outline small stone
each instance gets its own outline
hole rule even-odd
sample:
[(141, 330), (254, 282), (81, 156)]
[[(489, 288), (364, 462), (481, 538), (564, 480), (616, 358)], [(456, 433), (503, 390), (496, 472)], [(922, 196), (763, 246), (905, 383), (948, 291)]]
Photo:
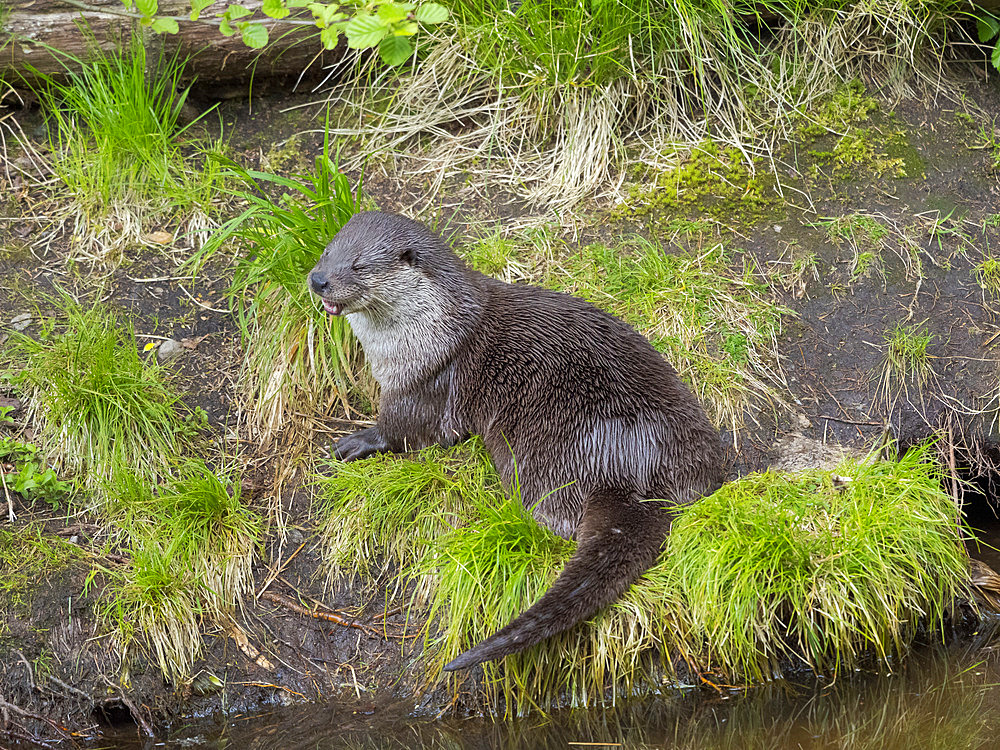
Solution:
[(175, 359), (185, 352), (185, 347), (178, 341), (171, 339), (167, 339), (162, 342), (157, 349), (157, 360), (161, 363), (166, 363)]
[(776, 233), (780, 233), (782, 230), (782, 225), (776, 224), (774, 226), (773, 224), (773, 229)]
[(21, 331), (25, 330), (32, 322), (32, 315), (29, 313), (23, 313), (16, 316), (11, 319), (11, 326), (15, 329), (13, 330)]
[(174, 239), (173, 233), (161, 230), (146, 234), (143, 238), (147, 243), (163, 245), (169, 245)]

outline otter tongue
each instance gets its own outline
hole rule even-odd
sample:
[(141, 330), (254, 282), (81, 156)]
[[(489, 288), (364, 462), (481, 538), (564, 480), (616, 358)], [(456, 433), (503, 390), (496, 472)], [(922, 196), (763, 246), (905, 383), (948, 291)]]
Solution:
[(333, 303), (325, 299), (322, 299), (323, 305), (328, 314), (336, 316), (340, 315), (342, 311), (341, 305)]

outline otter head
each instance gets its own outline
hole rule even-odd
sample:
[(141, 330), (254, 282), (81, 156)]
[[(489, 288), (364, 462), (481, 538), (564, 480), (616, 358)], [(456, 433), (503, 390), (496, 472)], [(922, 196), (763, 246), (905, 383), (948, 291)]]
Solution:
[(434, 238), (425, 228), (403, 217), (379, 212), (367, 212), (353, 215), (326, 247), (321, 257), (308, 276), (310, 289), (320, 297), (327, 312), (332, 315), (359, 313), (377, 313), (379, 308), (392, 309), (415, 285), (414, 275), (420, 275), (417, 265), (422, 253), (429, 249), (426, 237)]

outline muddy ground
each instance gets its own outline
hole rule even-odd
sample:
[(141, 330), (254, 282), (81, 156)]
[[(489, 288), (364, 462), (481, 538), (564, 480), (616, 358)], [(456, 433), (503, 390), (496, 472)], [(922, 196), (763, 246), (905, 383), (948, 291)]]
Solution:
[[(868, 163), (841, 172), (808, 154), (825, 146), (805, 139), (783, 151), (763, 209), (748, 219), (724, 203), (741, 199), (704, 195), (681, 212), (587, 205), (580, 209), (576, 242), (641, 233), (657, 236), (676, 213), (712, 219), (707, 233), (677, 241), (689, 247), (725, 239), (751, 258), (779, 301), (795, 313), (786, 317), (780, 345), (789, 407), (753, 414), (739, 434), (726, 433), (732, 476), (771, 464), (784, 438), (797, 433), (818, 442), (794, 444), (813, 461), (825, 442), (867, 447), (888, 428), (902, 444), (941, 432), (952, 439), (943, 457), (962, 476), (979, 482), (974, 518), (989, 523), (985, 502), (993, 492), (986, 466), (996, 455), (1000, 351), (999, 301), (980, 285), (974, 268), (1000, 248), (1000, 129), (988, 113), (1000, 112), (1000, 87), (975, 77), (962, 79), (967, 106), (951, 100), (883, 102), (875, 132), (903, 134), (891, 140), (906, 164), (906, 176), (883, 173)], [(441, 690), (425, 692), (411, 666), (415, 639), (398, 637), (402, 620), (379, 589), (324, 591), (307, 495), (290, 479), (280, 489), (289, 522), (284, 534), (270, 534), (257, 571), (258, 591), (322, 601), (366, 629), (312, 619), (271, 598), (250, 599), (233, 623), (211, 626), (194, 681), (178, 689), (169, 686), (144, 654), (137, 652), (124, 669), (96, 614), (101, 584), (83, 586), (93, 567), (129, 564), (104, 547), (101, 529), (84, 515), (16, 502), (17, 520), (0, 530), (58, 538), (78, 549), (62, 563), (33, 570), (31, 584), (0, 599), (0, 718), (10, 740), (88, 738), (110, 725), (133, 724), (146, 731), (221, 711), (235, 716), (268, 706), (324, 701), (347, 723), (416, 712), (428, 717), (450, 708)], [(241, 345), (233, 318), (223, 311), (228, 269), (221, 267), (193, 281), (178, 274), (175, 263), (184, 255), (148, 247), (99, 285), (100, 272), (64, 264), (67, 230), (56, 231), (46, 245), (36, 243), (44, 224), (37, 215), (46, 190), (18, 176), (8, 182), (0, 172), (0, 327), (26, 312), (34, 316), (29, 333), (50, 308), (45, 297), (57, 284), (86, 300), (105, 299), (133, 315), (138, 335), (202, 340), (177, 361), (175, 381), (192, 404), (204, 408), (217, 435), (240, 430), (237, 378)], [(296, 96), (221, 103), (233, 158), (256, 167), (297, 132), (317, 127), (308, 108), (284, 111), (309, 99)], [(926, 385), (879, 393), (885, 333), (899, 322), (919, 323), (935, 336), (930, 351), (934, 376)], [(433, 209), (459, 230), (531, 213), (515, 196), (482, 197), (457, 180)], [(878, 264), (859, 275), (855, 256), (870, 248), (831, 238), (824, 221), (854, 214), (876, 216), (892, 232), (874, 249)], [(409, 209), (416, 192), (387, 160), (367, 174), (366, 189), (383, 209)], [(276, 495), (274, 451), (247, 443), (249, 495), (263, 509)], [(40, 141), (40, 113), (29, 106), (14, 113), (24, 132)], [(815, 253), (815, 272), (793, 281), (787, 275), (796, 258)], [(296, 148), (308, 163), (322, 145), (316, 133), (299, 137)], [(332, 414), (318, 445), (337, 433), (342, 415)], [(194, 101), (202, 107), (211, 103), (204, 92)], [(18, 159), (16, 145), (9, 143), (8, 158)]]

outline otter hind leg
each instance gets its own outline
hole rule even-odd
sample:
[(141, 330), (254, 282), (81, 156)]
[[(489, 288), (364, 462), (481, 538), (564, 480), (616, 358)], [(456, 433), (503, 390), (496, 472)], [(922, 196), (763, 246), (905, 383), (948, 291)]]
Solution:
[(637, 578), (655, 562), (670, 527), (671, 512), (663, 502), (642, 501), (634, 492), (618, 488), (595, 490), (588, 495), (578, 533), (578, 548), (552, 586), (535, 604), (498, 632), (459, 656), (444, 667), (446, 671), (465, 669), (521, 651), (577, 624), (621, 596)]

